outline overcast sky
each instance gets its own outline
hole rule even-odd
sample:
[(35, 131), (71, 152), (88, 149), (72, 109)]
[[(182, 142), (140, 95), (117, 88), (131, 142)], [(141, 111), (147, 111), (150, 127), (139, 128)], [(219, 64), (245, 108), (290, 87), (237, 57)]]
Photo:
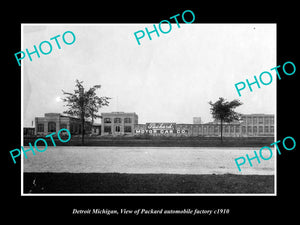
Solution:
[[(146, 35), (141, 41), (141, 45), (137, 44), (133, 33), (144, 28), (152, 29), (153, 24), (67, 24), (61, 25), (39, 24), (23, 24), (22, 50), (33, 51), (33, 45), (38, 46), (41, 42), (57, 35), (62, 35), (66, 31), (72, 31), (76, 37), (76, 41), (71, 45), (64, 44), (60, 36), (58, 39), (62, 49), (57, 49), (55, 41), (51, 41), (54, 50), (48, 55), (32, 56), (33, 62), (29, 61), (28, 57), (23, 60), (23, 102), (24, 126), (30, 126), (35, 117), (44, 115), (44, 113), (53, 112), (61, 113), (66, 109), (58, 97), (63, 97), (62, 90), (73, 92), (76, 79), (83, 80), (86, 89), (100, 83), (103, 87), (98, 91), (98, 95), (112, 97), (110, 105), (99, 110), (103, 112), (121, 111), (126, 112), (136, 112), (139, 117), (139, 123), (158, 122), (192, 123), (192, 117), (201, 117), (204, 122), (212, 121), (208, 101), (216, 101), (220, 96), (229, 100), (238, 99), (245, 103), (236, 110), (241, 113), (276, 113), (276, 84), (275, 73), (269, 69), (276, 66), (276, 24), (181, 24), (179, 28), (173, 23), (171, 33), (165, 34), (160, 33), (160, 38), (154, 32), (150, 41)], [(241, 92), (242, 96), (238, 96), (234, 84), (247, 79), (254, 81), (253, 75), (259, 76), (262, 71), (269, 71), (274, 75), (272, 84), (258, 88), (253, 86), (254, 91), (245, 90)]]

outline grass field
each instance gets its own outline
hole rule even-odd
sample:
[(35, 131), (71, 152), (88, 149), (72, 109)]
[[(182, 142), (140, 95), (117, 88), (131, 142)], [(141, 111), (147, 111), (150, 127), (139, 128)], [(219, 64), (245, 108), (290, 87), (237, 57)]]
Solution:
[[(131, 146), (140, 147), (154, 146), (159, 147), (257, 147), (268, 146), (274, 142), (274, 137), (224, 137), (222, 142), (220, 141), (220, 137), (156, 137), (146, 136), (144, 137), (85, 137), (85, 141), (84, 146), (122, 146), (133, 147)], [(78, 146), (82, 145), (80, 136), (73, 136), (69, 142), (65, 143), (60, 142), (57, 138), (54, 138), (56, 145), (61, 146)], [(38, 137), (24, 137), (24, 146), (28, 146), (29, 142), (33, 144)], [(41, 137), (46, 140), (49, 146), (53, 146), (51, 139), (49, 138)], [(43, 141), (37, 144), (44, 145)]]
[(207, 193), (267, 193), (274, 194), (274, 176), (270, 175), (235, 175), (231, 174), (217, 175), (190, 175), (168, 174), (132, 174), (110, 173), (24, 173), (24, 193), (66, 193), (115, 193), (200, 193), (198, 194)]

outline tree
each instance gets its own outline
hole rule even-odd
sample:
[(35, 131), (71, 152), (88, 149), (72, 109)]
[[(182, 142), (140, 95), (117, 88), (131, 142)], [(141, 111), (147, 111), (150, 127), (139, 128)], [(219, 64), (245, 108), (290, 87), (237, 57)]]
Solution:
[(101, 117), (96, 114), (101, 106), (109, 106), (109, 97), (98, 97), (96, 94), (96, 90), (101, 88), (101, 85), (95, 85), (87, 91), (85, 93), (83, 85), (82, 86), (83, 81), (76, 80), (76, 83), (74, 93), (64, 92), (66, 91), (62, 90), (63, 94), (67, 97), (61, 99), (67, 104), (63, 106), (67, 106), (68, 110), (64, 111), (63, 113), (79, 118), (81, 121), (81, 129), (82, 141), (82, 145), (84, 144), (85, 122), (87, 119), (91, 118), (93, 124), (94, 119)]
[(222, 142), (222, 134), (223, 126), (223, 122), (229, 123), (234, 121), (235, 120), (240, 120), (241, 116), (241, 114), (234, 111), (235, 108), (243, 104), (238, 100), (234, 100), (230, 102), (225, 100), (224, 98), (220, 97), (219, 100), (218, 100), (214, 103), (210, 101), (209, 103), (211, 106), (210, 110), (212, 114), (213, 118), (220, 122), (221, 140)]

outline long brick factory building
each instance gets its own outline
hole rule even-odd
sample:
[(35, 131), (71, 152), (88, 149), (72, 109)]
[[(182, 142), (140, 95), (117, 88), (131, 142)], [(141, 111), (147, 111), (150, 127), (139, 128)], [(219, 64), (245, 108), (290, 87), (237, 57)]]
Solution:
[[(220, 136), (220, 126), (217, 121), (206, 123), (201, 123), (201, 118), (197, 117), (193, 118), (193, 124), (182, 124), (170, 122), (163, 122), (140, 124), (138, 122), (138, 116), (136, 113), (114, 112), (109, 113), (101, 113), (101, 124), (91, 124), (90, 122), (86, 122), (85, 127), (85, 134), (88, 134), (100, 136), (139, 136), (143, 135), (160, 136)], [(242, 114), (242, 120), (223, 124), (223, 137), (242, 137), (261, 136), (270, 137), (274, 136), (274, 114)], [(81, 130), (81, 124), (79, 119), (57, 113), (45, 113), (45, 117), (36, 117), (35, 122), (34, 135), (46, 135), (53, 132), (57, 132), (62, 128), (67, 128), (73, 134), (80, 134)]]

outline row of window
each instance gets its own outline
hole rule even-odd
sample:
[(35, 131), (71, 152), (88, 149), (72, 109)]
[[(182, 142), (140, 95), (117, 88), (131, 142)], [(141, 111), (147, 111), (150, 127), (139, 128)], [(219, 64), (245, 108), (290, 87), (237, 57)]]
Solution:
[(242, 120), (248, 124), (274, 124), (274, 117), (243, 117)]
[[(122, 123), (122, 118), (114, 118), (114, 123)], [(112, 123), (112, 119), (110, 118), (104, 118), (104, 123)], [(132, 123), (132, 119), (130, 118), (124, 118), (124, 123)]]
[[(274, 131), (274, 126), (251, 126), (242, 126), (241, 129), (242, 133), (246, 133), (246, 129), (247, 131), (247, 133), (273, 133)], [(200, 132), (207, 133), (219, 133), (220, 129), (220, 127), (218, 126), (203, 126), (203, 130), (202, 127), (193, 127), (192, 131), (194, 132), (192, 133), (202, 133)], [(223, 132), (226, 133), (239, 133), (240, 131), (240, 126), (223, 126)], [(188, 129), (186, 128), (182, 128), (176, 127), (179, 129)]]
[[(76, 125), (74, 124), (70, 124), (70, 131), (71, 133), (76, 132), (74, 133), (79, 132), (81, 131), (81, 124)], [(48, 122), (48, 132), (56, 132), (56, 123), (54, 122)], [(37, 126), (37, 132), (45, 132), (44, 125), (44, 123), (39, 123)], [(67, 124), (63, 123), (61, 124), (60, 125), (60, 129), (64, 129), (63, 128), (67, 129)]]
[[(205, 133), (209, 132), (212, 133), (216, 132), (215, 133), (219, 132), (220, 128), (219, 126), (203, 126), (203, 132)], [(238, 133), (240, 132), (240, 128), (239, 126), (235, 126), (235, 130), (234, 131), (234, 126), (223, 126), (223, 130), (226, 134), (227, 133), (230, 131), (231, 133), (235, 132)], [(195, 129), (194, 127), (193, 132), (197, 133), (196, 128)], [(199, 131), (201, 132), (201, 127), (199, 127)]]
[[(269, 133), (269, 132), (273, 133), (274, 131), (274, 126), (254, 126), (242, 126), (242, 133), (246, 133), (246, 129), (247, 131), (247, 133), (258, 133), (256, 132), (263, 133)], [(225, 133), (235, 133), (233, 132), (239, 133), (240, 131), (240, 127), (238, 126), (235, 127), (235, 131), (234, 129), (234, 126), (226, 126), (222, 128)], [(219, 132), (219, 127), (215, 126), (216, 127), (203, 127), (203, 132)]]
[[(54, 122), (48, 122), (48, 132), (56, 132), (56, 123)], [(37, 126), (37, 132), (44, 132), (45, 128), (44, 130), (44, 123), (39, 123)], [(67, 128), (67, 124), (60, 124), (60, 129), (65, 128)]]
[[(268, 126), (262, 127), (264, 126), (252, 126), (254, 127), (250, 126), (247, 126), (247, 133), (253, 133), (251, 132), (255, 133), (259, 132), (260, 133), (269, 133), (269, 132), (273, 133), (274, 131), (274, 126), (270, 126), (270, 130)], [(242, 133), (246, 133), (246, 126), (242, 126)]]
[[(112, 133), (112, 127), (110, 126), (104, 126), (104, 133)], [(127, 133), (131, 133), (132, 131), (132, 127), (130, 126), (124, 126), (124, 132)], [(121, 127), (119, 126), (115, 126), (115, 132), (121, 132)]]
[[(248, 133), (257, 133), (257, 132), (261, 133), (265, 133), (274, 132), (274, 126), (270, 126), (270, 130), (268, 126), (252, 126), (242, 126), (242, 133), (246, 133), (246, 129)], [(235, 130), (234, 131), (234, 126), (224, 126), (222, 130), (226, 133), (230, 132), (231, 133), (235, 132), (238, 133), (240, 132), (240, 128), (239, 126), (235, 126)], [(219, 132), (219, 126), (214, 126), (208, 127), (204, 126), (203, 128), (203, 132)], [(76, 132), (80, 132), (81, 127), (80, 123), (79, 125), (75, 125), (71, 124), (70, 127), (70, 131), (71, 133)], [(56, 132), (56, 123), (54, 122), (49, 122), (48, 125), (48, 132)], [(44, 124), (38, 124), (37, 128), (37, 132), (44, 132)], [(131, 133), (132, 131), (132, 127), (130, 126), (124, 126), (124, 132), (127, 133)], [(113, 132), (112, 131), (112, 127), (110, 126), (104, 126), (104, 132), (109, 133)], [(119, 126), (115, 126), (115, 132), (121, 132), (121, 127)], [(60, 129), (65, 128), (67, 128), (67, 124), (60, 124)], [(197, 132), (197, 128), (193, 128), (193, 132)], [(201, 127), (199, 127), (199, 132), (201, 129)]]

